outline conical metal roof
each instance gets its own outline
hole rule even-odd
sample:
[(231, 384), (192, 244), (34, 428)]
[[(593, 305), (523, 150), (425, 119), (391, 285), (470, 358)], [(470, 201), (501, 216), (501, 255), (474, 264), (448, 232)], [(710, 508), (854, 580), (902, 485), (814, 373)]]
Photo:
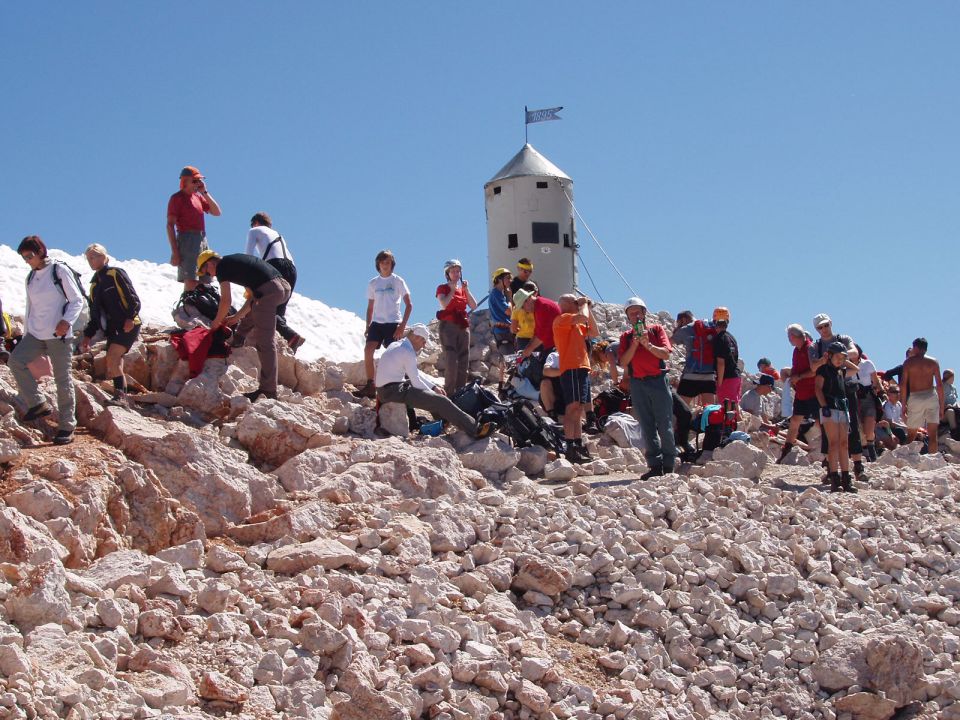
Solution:
[(570, 181), (571, 178), (529, 144), (525, 144), (521, 150), (493, 177), (485, 185), (510, 178), (526, 176), (536, 176), (559, 177)]

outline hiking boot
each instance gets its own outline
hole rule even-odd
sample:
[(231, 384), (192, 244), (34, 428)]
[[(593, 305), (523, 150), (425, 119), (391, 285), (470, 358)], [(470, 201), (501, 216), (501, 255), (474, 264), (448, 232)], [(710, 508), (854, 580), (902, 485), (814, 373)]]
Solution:
[(652, 466), (647, 472), (640, 476), (640, 480), (648, 480), (655, 477), (659, 477), (663, 475), (663, 466)]
[(839, 473), (832, 472), (828, 474), (827, 479), (830, 484), (830, 492), (832, 493), (841, 492), (841, 481)]
[(849, 471), (843, 471), (840, 482), (842, 488), (844, 492), (851, 493), (858, 493), (857, 489), (852, 486), (852, 481), (851, 476)]
[(296, 354), (297, 350), (305, 343), (305, 339), (299, 335), (295, 335), (288, 340), (288, 344), (293, 354)]
[(573, 464), (585, 464), (591, 462), (592, 458), (586, 452), (584, 448), (577, 445), (569, 444), (565, 456), (566, 459)]
[(776, 461), (775, 460), (775, 464), (782, 464), (793, 448), (793, 443), (785, 443), (783, 447), (780, 455)]
[(365, 398), (376, 399), (376, 387), (373, 380), (368, 380), (364, 386), (354, 392), (353, 395), (359, 398)]
[(24, 414), (21, 419), (27, 422), (49, 415), (51, 412), (50, 406), (45, 401), (28, 409)]
[(869, 479), (865, 472), (863, 462), (858, 460), (859, 461), (854, 461), (854, 473), (858, 481), (865, 481)]
[(672, 466), (664, 466), (662, 470), (662, 474), (665, 475), (671, 474), (675, 472), (675, 468)]
[(482, 439), (485, 438), (491, 434), (495, 428), (494, 423), (490, 422), (485, 422), (478, 426), (475, 437), (478, 439)]
[(261, 397), (264, 397), (268, 399), (277, 399), (277, 392), (269, 392), (259, 389), (249, 393), (244, 393), (243, 396), (250, 400), (252, 403)]
[(60, 430), (54, 437), (52, 442), (57, 445), (64, 445), (72, 443), (74, 438), (74, 434), (72, 430)]

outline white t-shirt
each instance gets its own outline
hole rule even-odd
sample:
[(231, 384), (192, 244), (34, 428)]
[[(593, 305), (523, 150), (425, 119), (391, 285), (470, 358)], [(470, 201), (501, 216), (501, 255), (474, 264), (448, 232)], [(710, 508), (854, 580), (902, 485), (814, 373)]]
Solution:
[[(269, 244), (281, 236), (276, 230), (262, 225), (249, 229), (245, 253), (266, 260), (278, 258), (285, 258), (294, 263), (293, 257), (288, 248), (285, 238), (271, 245)], [(270, 249), (266, 257), (263, 256), (269, 246)]]
[(381, 323), (398, 323), (402, 320), (401, 305), (402, 299), (410, 293), (404, 280), (399, 276), (392, 274), (386, 277), (378, 275), (368, 283), (367, 299), (374, 301), (372, 317), (372, 322)]
[(899, 402), (893, 404), (889, 401), (885, 401), (883, 405), (883, 414), (885, 419), (894, 424), (903, 424), (902, 411), (902, 404)]
[(853, 376), (860, 385), (868, 387), (872, 385), (871, 375), (876, 372), (876, 368), (873, 362), (867, 359), (862, 359), (859, 364), (857, 373)]

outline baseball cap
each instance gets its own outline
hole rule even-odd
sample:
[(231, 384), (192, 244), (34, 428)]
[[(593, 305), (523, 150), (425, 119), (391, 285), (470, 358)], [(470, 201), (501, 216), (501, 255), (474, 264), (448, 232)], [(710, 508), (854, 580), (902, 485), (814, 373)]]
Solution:
[(769, 375), (765, 374), (760, 374), (756, 384), (759, 386), (767, 385), (772, 387), (776, 385), (773, 377)]
[(813, 319), (813, 324), (815, 329), (819, 329), (823, 325), (832, 323), (830, 316), (824, 313), (821, 313), (816, 315)]
[(408, 332), (421, 338), (426, 341), (429, 341), (430, 339), (429, 331), (426, 325), (422, 324), (416, 324), (408, 327)]
[(185, 166), (180, 173), (180, 178), (188, 177), (205, 178), (196, 167), (190, 166)]

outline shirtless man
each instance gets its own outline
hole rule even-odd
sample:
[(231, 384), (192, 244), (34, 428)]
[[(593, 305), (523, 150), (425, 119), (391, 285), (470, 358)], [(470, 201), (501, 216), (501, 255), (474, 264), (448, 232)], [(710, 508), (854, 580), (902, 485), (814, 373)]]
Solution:
[(904, 363), (902, 373), (901, 389), (904, 400), (904, 416), (907, 426), (907, 438), (909, 443), (915, 439), (920, 428), (926, 427), (929, 439), (928, 450), (930, 454), (936, 453), (938, 449), (937, 437), (939, 422), (944, 414), (944, 394), (939, 365), (935, 358), (925, 356), (928, 346), (927, 340), (921, 337), (914, 340), (912, 344), (913, 352)]

